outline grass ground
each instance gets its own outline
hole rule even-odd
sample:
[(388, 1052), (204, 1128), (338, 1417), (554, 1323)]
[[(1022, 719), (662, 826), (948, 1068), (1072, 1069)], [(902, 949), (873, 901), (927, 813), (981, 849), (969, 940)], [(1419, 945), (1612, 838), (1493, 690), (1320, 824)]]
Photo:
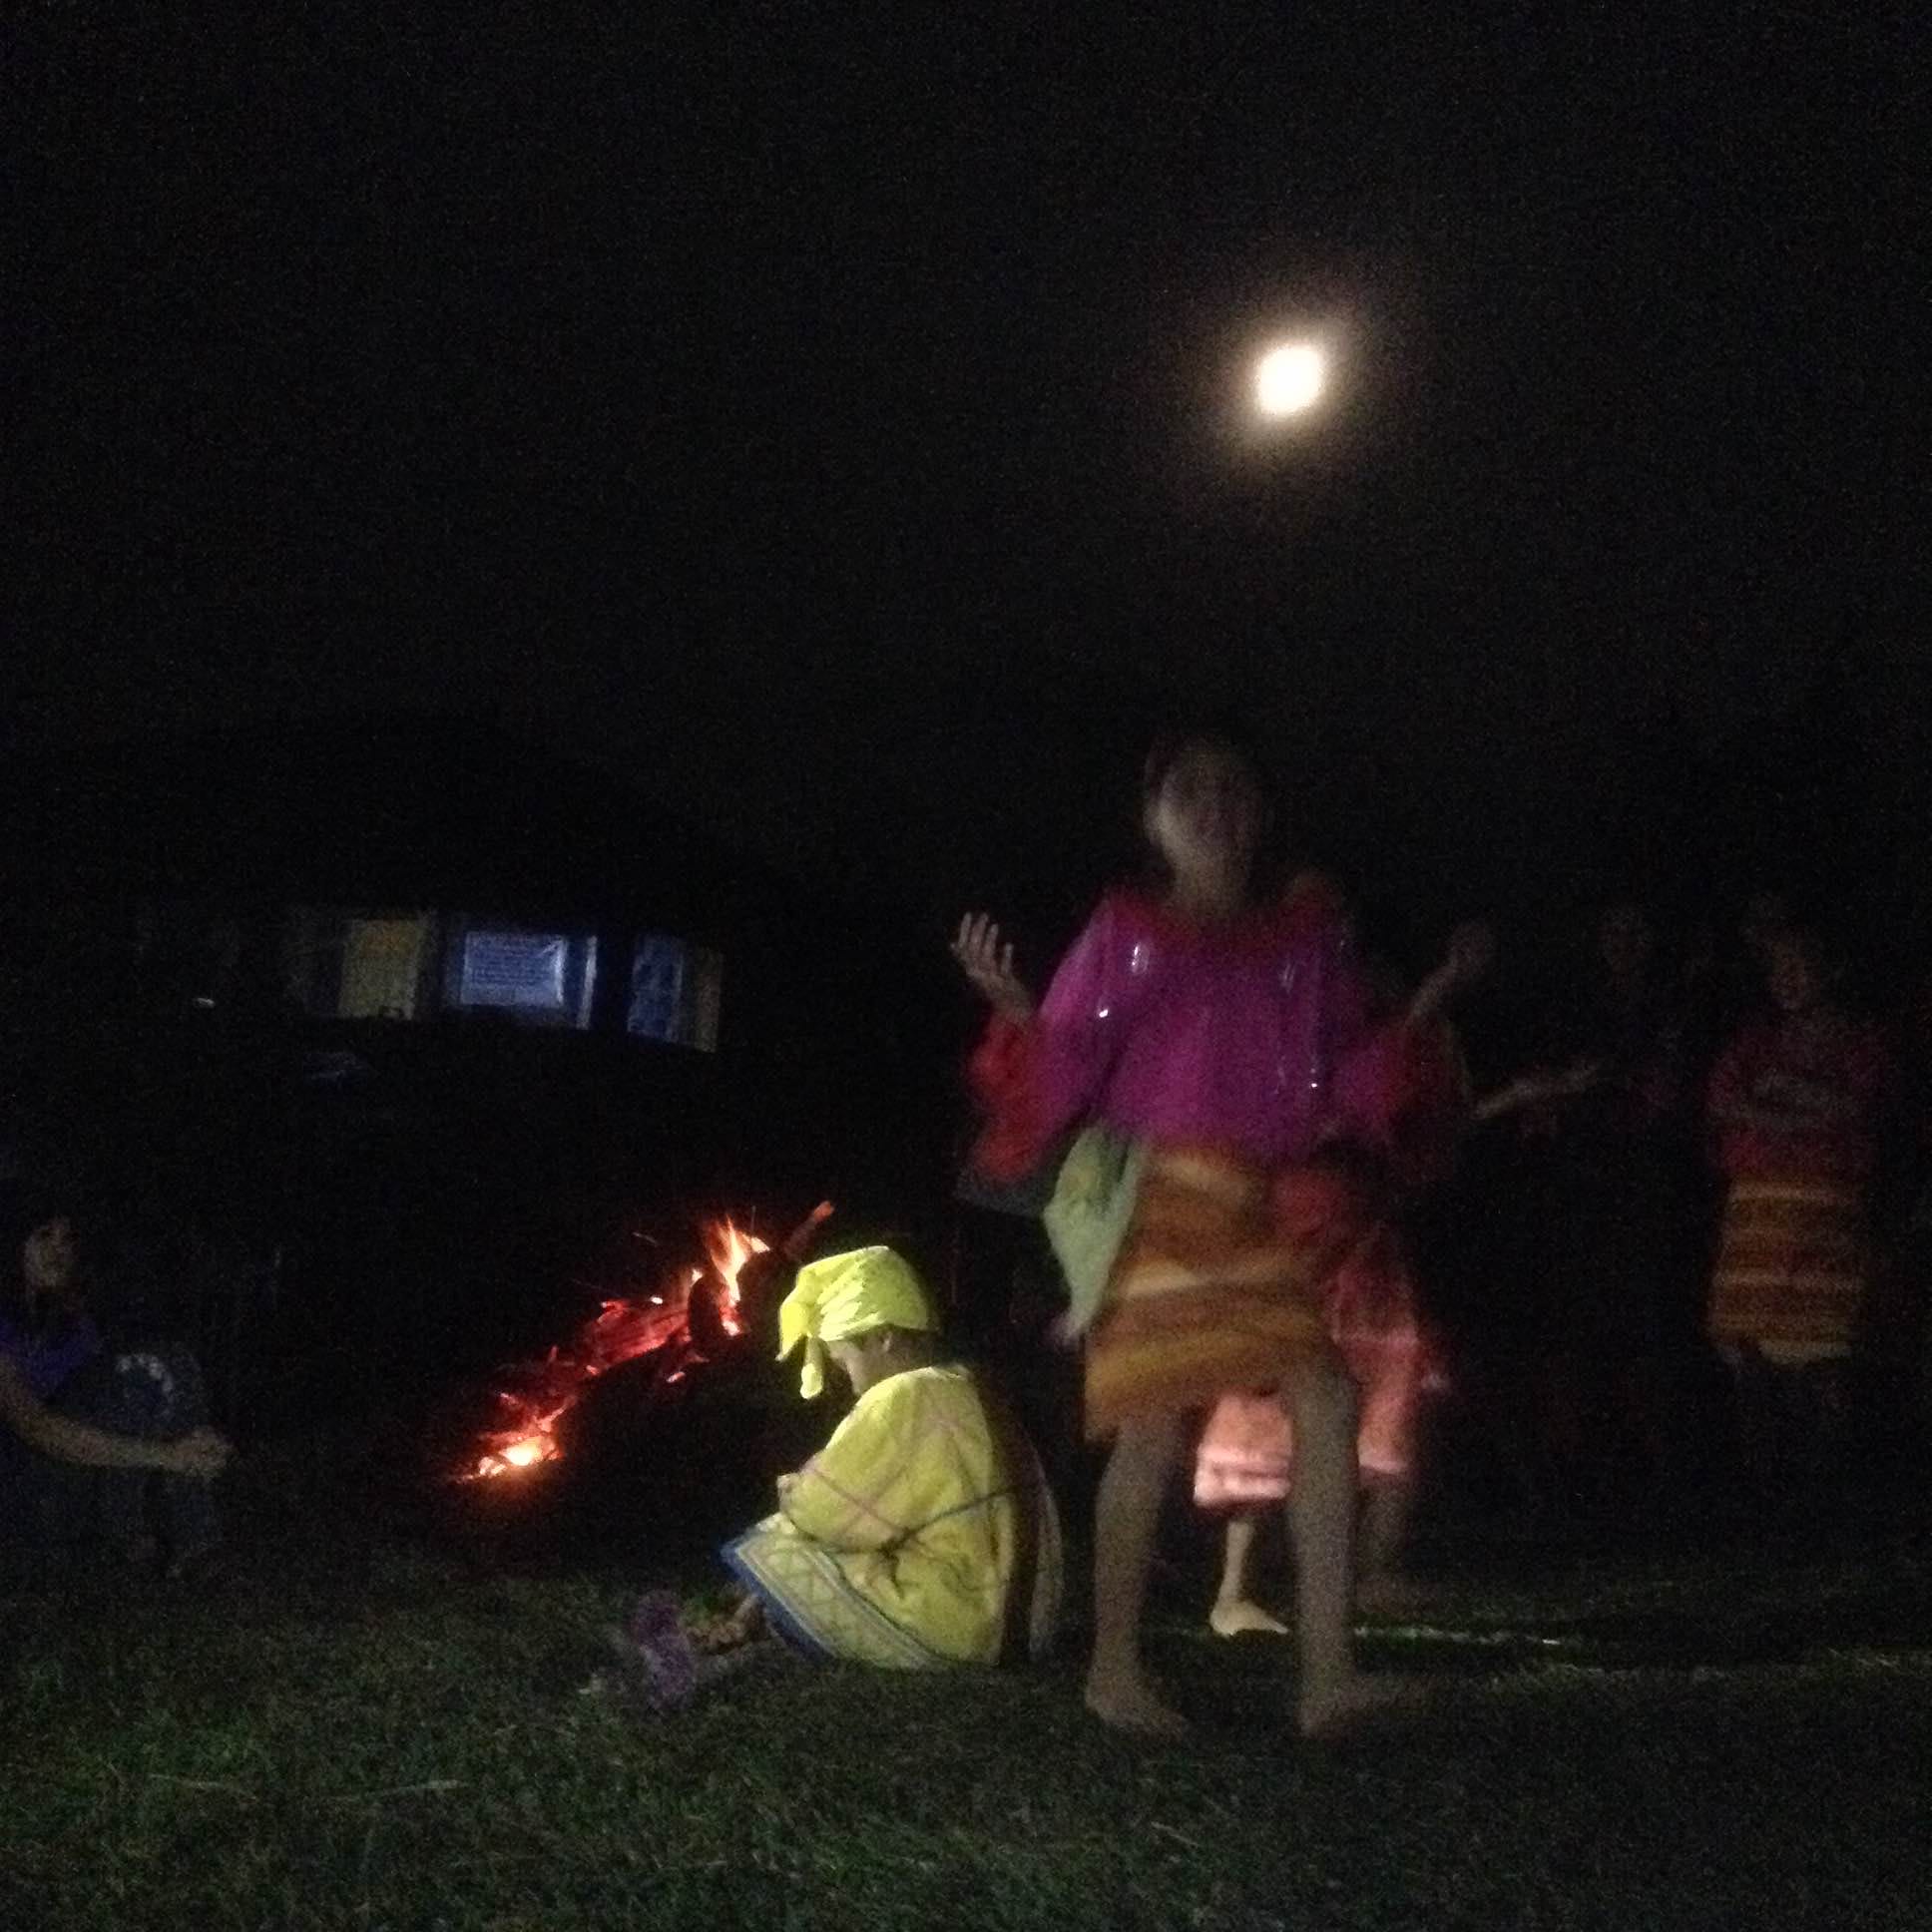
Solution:
[(593, 1564), (512, 1565), (372, 1515), (364, 1498), (284, 1475), (278, 1506), (243, 1521), (229, 1576), (202, 1595), (159, 1595), (56, 1575), (17, 1578), (1, 1590), (0, 1924), (13, 1932), (107, 1928), (439, 1928), (470, 1932), (690, 1926), (1075, 1928), (1917, 1927), (1932, 1904), (1932, 1563), (1921, 1549), (1818, 1561), (1778, 1552), (1528, 1571), (1490, 1562), (1453, 1583), (1419, 1627), (1369, 1630), (1364, 1654), (1438, 1680), (1438, 1706), (1400, 1729), (1318, 1749), (1297, 1744), (1276, 1715), (1288, 1694), (1285, 1647), (1206, 1639), (1179, 1603), (1154, 1640), (1168, 1682), (1205, 1726), (1190, 1748), (1137, 1748), (1083, 1719), (1073, 1658), (1037, 1674), (916, 1679), (792, 1667), (733, 1679), (686, 1715), (644, 1724), (579, 1691), (639, 1572)]

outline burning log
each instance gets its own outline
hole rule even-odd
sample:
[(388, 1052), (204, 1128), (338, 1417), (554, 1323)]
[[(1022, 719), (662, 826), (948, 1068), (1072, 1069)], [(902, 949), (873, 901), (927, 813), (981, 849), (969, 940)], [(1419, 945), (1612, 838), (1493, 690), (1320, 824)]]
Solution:
[[(657, 1291), (639, 1298), (606, 1300), (567, 1347), (554, 1347), (539, 1361), (521, 1365), (496, 1393), (499, 1420), (478, 1441), (479, 1454), (455, 1474), (463, 1482), (497, 1480), (564, 1459), (561, 1428), (592, 1383), (616, 1368), (655, 1357), (646, 1388), (652, 1396), (684, 1381), (692, 1369), (722, 1357), (747, 1329), (742, 1279), (748, 1263), (774, 1252), (767, 1243), (724, 1216), (705, 1223), (700, 1234), (708, 1265), (682, 1264), (667, 1275)], [(823, 1202), (775, 1251), (794, 1266), (819, 1225), (834, 1210)]]

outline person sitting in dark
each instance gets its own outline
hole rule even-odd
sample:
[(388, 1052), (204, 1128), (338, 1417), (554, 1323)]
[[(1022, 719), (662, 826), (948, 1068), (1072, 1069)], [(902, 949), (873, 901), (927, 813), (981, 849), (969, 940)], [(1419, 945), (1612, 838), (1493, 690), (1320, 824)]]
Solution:
[(220, 1542), (212, 1484), (231, 1460), (232, 1444), (208, 1424), (201, 1374), (192, 1356), (175, 1348), (116, 1348), (104, 1336), (88, 1307), (85, 1272), (73, 1217), (57, 1200), (30, 1205), (15, 1214), (0, 1259), (0, 1537), (38, 1549), (68, 1545), (111, 1549), (137, 1562), (157, 1557), (177, 1576), (198, 1565)]

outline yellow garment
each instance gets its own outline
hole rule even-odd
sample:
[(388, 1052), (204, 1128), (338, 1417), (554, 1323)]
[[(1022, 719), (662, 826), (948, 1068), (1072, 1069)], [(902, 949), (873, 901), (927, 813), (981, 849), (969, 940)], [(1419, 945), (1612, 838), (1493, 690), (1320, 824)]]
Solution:
[(725, 1561), (762, 1602), (779, 1632), (817, 1656), (909, 1669), (998, 1662), (1011, 1650), (1037, 1655), (1051, 1638), (1060, 1600), (1063, 1564), (1057, 1515), (1038, 1460), (1022, 1434), (988, 1405), (967, 1368), (948, 1364), (898, 1372), (868, 1388), (817, 1457), (779, 1484), (779, 1510), (725, 1548)]
[(850, 1340), (886, 1324), (917, 1331), (934, 1331), (939, 1325), (928, 1296), (910, 1265), (889, 1247), (872, 1246), (825, 1258), (802, 1268), (779, 1310), (779, 1360), (786, 1358), (802, 1339), (805, 1351), (800, 1393), (808, 1400), (816, 1397), (824, 1387), (825, 1343)]

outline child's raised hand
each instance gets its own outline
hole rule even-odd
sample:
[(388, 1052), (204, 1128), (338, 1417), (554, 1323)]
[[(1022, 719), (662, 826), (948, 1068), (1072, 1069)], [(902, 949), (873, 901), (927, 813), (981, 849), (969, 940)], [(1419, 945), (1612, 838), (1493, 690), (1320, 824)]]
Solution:
[(1010, 942), (1002, 942), (999, 926), (988, 914), (968, 914), (963, 918), (950, 950), (973, 988), (1000, 1013), (1024, 1024), (1035, 1012), (1032, 994), (1014, 970), (1014, 948)]
[(1459, 989), (1470, 986), (1485, 977), (1494, 961), (1497, 946), (1493, 929), (1484, 922), (1472, 920), (1460, 924), (1451, 935), (1442, 970)]

